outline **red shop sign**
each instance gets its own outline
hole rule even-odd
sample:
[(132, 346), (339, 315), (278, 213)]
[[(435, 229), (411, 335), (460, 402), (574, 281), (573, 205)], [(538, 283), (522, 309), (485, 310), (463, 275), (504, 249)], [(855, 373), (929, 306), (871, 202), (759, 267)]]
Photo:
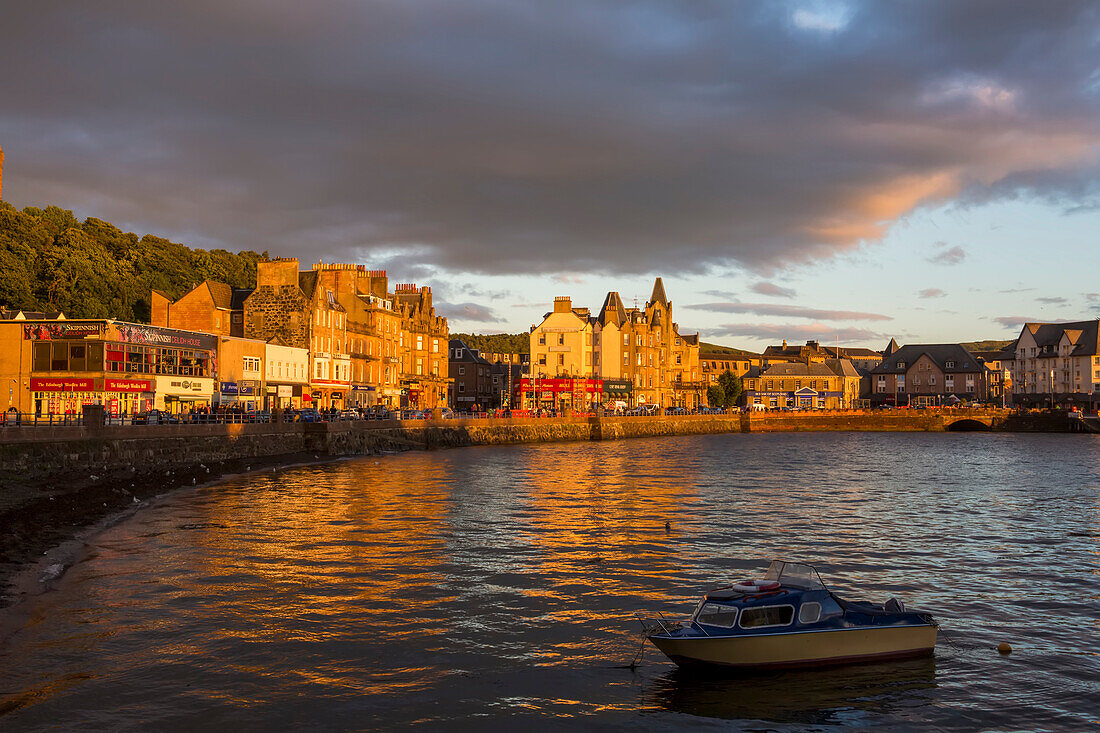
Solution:
[(105, 381), (105, 391), (112, 392), (128, 392), (135, 393), (150, 392), (154, 391), (151, 380), (107, 378)]
[(95, 380), (91, 378), (78, 378), (61, 377), (57, 378), (30, 378), (30, 391), (35, 392), (88, 392), (95, 391)]

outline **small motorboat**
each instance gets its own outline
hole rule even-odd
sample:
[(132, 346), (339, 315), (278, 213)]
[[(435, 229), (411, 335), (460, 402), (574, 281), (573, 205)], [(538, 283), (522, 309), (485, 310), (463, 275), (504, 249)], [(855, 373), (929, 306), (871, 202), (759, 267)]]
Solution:
[(828, 590), (812, 565), (773, 560), (762, 579), (743, 581), (709, 591), (688, 619), (674, 620), (661, 615), (637, 613), (647, 639), (679, 666), (712, 665), (745, 669), (820, 666), (933, 655), (939, 624), (926, 612), (908, 610), (895, 598), (881, 605), (864, 602), (845, 601)]

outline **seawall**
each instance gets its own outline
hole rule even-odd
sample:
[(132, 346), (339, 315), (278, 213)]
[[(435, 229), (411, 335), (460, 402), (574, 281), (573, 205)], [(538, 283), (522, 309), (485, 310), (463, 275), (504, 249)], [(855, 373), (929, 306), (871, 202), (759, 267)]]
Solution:
[(815, 413), (743, 413), (724, 415), (645, 417), (586, 417), (539, 418), (222, 425), (169, 425), (86, 427), (0, 427), (0, 576), (7, 576), (17, 567), (101, 519), (172, 488), (205, 483), (226, 474), (259, 469), (272, 470), (290, 464), (390, 451), (547, 442), (615, 440), (629, 438), (747, 432), (832, 431), (942, 431), (950, 429), (1069, 432), (1077, 422), (1057, 414), (1015, 415), (1006, 411), (928, 411)]

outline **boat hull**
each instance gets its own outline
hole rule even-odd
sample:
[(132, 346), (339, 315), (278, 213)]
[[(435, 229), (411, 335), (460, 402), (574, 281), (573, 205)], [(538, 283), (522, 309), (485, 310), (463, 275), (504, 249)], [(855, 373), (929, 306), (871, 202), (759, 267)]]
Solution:
[(650, 641), (679, 666), (712, 665), (740, 668), (775, 668), (821, 666), (932, 655), (935, 647), (937, 627), (929, 625), (856, 628), (804, 632), (715, 637), (673, 637), (651, 634)]

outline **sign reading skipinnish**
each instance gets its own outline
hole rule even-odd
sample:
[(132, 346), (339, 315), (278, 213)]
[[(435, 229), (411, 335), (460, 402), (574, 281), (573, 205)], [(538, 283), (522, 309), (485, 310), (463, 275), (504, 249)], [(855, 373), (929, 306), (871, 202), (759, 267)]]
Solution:
[(113, 327), (117, 331), (119, 340), (134, 344), (171, 346), (209, 350), (214, 351), (217, 347), (217, 336), (208, 334), (134, 324), (114, 323)]

